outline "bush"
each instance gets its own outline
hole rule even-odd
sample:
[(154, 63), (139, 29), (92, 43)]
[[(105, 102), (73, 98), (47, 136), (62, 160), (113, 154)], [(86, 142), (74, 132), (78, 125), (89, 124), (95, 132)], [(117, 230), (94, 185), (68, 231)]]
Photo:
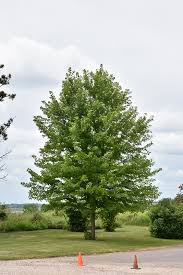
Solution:
[(79, 210), (72, 207), (68, 208), (67, 207), (66, 213), (68, 217), (68, 229), (73, 232), (84, 232), (86, 228), (86, 220), (83, 216), (81, 212), (80, 210), (79, 212)]
[(0, 221), (4, 221), (7, 217), (7, 209), (6, 205), (2, 204), (0, 204)]
[(116, 222), (118, 227), (121, 227), (125, 225), (145, 226), (148, 226), (150, 224), (150, 220), (149, 215), (147, 211), (145, 212), (132, 212), (126, 211), (128, 212), (118, 214), (116, 218)]
[(0, 221), (4, 221), (7, 217), (7, 213), (1, 210), (0, 211)]
[(106, 232), (114, 232), (116, 227), (117, 227), (116, 218), (116, 214), (117, 214), (115, 209), (107, 209), (109, 210), (103, 209), (100, 214), (102, 220), (103, 228), (104, 228)]
[(160, 201), (157, 205), (153, 207), (150, 213), (150, 217), (151, 221), (150, 229), (151, 235), (158, 238), (175, 239), (183, 239), (183, 206), (181, 205), (176, 203), (169, 199), (164, 200)]

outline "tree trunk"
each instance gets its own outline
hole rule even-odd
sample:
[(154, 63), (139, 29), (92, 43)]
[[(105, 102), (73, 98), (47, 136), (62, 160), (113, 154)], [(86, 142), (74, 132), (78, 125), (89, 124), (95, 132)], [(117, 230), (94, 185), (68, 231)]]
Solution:
[(90, 216), (91, 220), (91, 239), (94, 240), (96, 239), (95, 232), (95, 210), (91, 212), (91, 218)]

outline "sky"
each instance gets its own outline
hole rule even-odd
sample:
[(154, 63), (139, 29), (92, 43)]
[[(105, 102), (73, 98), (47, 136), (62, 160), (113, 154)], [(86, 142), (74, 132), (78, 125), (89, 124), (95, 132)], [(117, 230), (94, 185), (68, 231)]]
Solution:
[(5, 181), (0, 181), (0, 202), (11, 203), (24, 203), (29, 201), (27, 189), (19, 183), (30, 180), (26, 169), (33, 167), (32, 155), (37, 154), (40, 147), (43, 143), (43, 139), (33, 123), (33, 116), (39, 114), (42, 100), (47, 100), (50, 90), (57, 94), (61, 91), (61, 83), (69, 66), (77, 70), (87, 69), (94, 70), (102, 63), (109, 72), (114, 74), (123, 88), (129, 88), (132, 92), (133, 104), (137, 106), (140, 113), (146, 113), (155, 117), (152, 126), (153, 140), (152, 155), (157, 167), (164, 169), (156, 177), (156, 184), (162, 193), (160, 197), (174, 197), (178, 190), (178, 186), (183, 183), (183, 111), (182, 107), (183, 97), (183, 37), (182, 33), (183, 19), (182, 13), (183, 7), (183, 2), (176, 0), (90, 0), (33, 0), (29, 1), (19, 0), (0, 0), (1, 16), (0, 63), (5, 65), (3, 72), (12, 73), (12, 80), (6, 91), (16, 92), (16, 100), (0, 104), (0, 123), (6, 120), (10, 117), (14, 117), (14, 121), (8, 132), (10, 138), (5, 143), (1, 143), (0, 153), (11, 150), (5, 161), (8, 175)]

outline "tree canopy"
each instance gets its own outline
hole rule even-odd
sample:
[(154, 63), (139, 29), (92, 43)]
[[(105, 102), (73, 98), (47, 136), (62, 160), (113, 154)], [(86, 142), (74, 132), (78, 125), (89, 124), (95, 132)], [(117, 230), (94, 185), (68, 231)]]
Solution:
[(158, 190), (153, 184), (153, 177), (159, 170), (152, 169), (154, 164), (149, 155), (150, 153), (149, 149), (152, 144), (150, 126), (153, 118), (146, 115), (139, 115), (137, 108), (132, 105), (130, 90), (123, 90), (115, 78), (101, 66), (94, 72), (84, 70), (81, 74), (69, 69), (63, 82), (62, 89), (58, 98), (51, 91), (49, 101), (43, 101), (41, 107), (42, 115), (35, 116), (34, 120), (38, 128), (45, 139), (45, 144), (40, 150), (39, 155), (34, 157), (35, 165), (38, 169), (34, 170), (28, 169), (30, 176), (30, 181), (22, 184), (29, 188), (29, 193), (30, 197), (40, 200), (47, 200), (50, 204), (65, 207), (73, 205), (82, 210), (85, 215), (90, 218), (89, 221), (91, 232), (91, 238), (95, 240), (95, 217), (96, 211), (103, 208), (107, 209), (115, 206), (118, 211), (123, 211), (126, 209), (133, 209), (143, 204), (148, 204), (158, 197)]

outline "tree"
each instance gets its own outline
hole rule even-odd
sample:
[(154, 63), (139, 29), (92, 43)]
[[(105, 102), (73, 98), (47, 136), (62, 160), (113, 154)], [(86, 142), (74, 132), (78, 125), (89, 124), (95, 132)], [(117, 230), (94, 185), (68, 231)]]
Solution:
[(85, 236), (95, 240), (95, 222), (96, 212), (101, 209), (110, 207), (111, 204), (116, 206), (118, 211), (138, 206), (142, 204), (148, 204), (158, 196), (158, 190), (153, 184), (153, 176), (160, 170), (153, 170), (153, 162), (149, 156), (149, 149), (152, 143), (151, 138), (150, 125), (153, 118), (148, 118), (146, 114), (141, 116), (139, 114), (136, 107), (132, 106), (131, 98), (129, 90), (123, 90), (112, 75), (107, 74), (102, 65), (99, 69), (94, 72), (90, 72), (85, 70), (80, 74), (69, 69), (62, 86), (62, 90), (58, 99), (51, 91), (50, 98), (48, 102), (43, 101), (41, 108), (43, 115), (35, 116), (34, 121), (45, 139), (45, 145), (40, 149), (40, 153), (38, 157), (34, 156), (35, 165), (38, 167), (38, 172), (31, 169), (27, 169), (30, 175), (30, 181), (22, 184), (29, 188), (29, 194), (31, 198), (35, 198), (39, 200), (46, 200), (53, 205), (59, 205), (63, 207), (71, 206), (77, 202), (77, 208), (81, 210), (87, 221), (87, 229), (90, 231)]
[(175, 200), (177, 203), (183, 203), (183, 185), (182, 183), (179, 187), (179, 193), (176, 195)]
[[(8, 121), (0, 125), (0, 142), (7, 140), (8, 136), (7, 134), (7, 130), (10, 126), (13, 121), (13, 120), (11, 117)], [(0, 77), (0, 87), (8, 85), (11, 78), (11, 74), (6, 75), (2, 74)], [(0, 92), (0, 102), (3, 102), (5, 98), (8, 98), (12, 100), (15, 98), (15, 94), (10, 94), (2, 90)], [(2, 162), (3, 158), (9, 153), (5, 153), (0, 156), (0, 162)], [(0, 172), (1, 174), (4, 170), (4, 166), (2, 163), (0, 166)], [(5, 175), (1, 176), (0, 175), (0, 179), (3, 179), (7, 176)], [(0, 65), (0, 69), (2, 69), (4, 66), (5, 65)]]

